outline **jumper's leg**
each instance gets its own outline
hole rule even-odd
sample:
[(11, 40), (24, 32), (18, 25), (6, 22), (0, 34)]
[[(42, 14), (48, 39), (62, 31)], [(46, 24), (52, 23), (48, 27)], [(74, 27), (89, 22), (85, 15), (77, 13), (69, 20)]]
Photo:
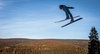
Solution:
[(69, 13), (71, 20), (72, 23), (74, 20), (74, 19), (71, 13)]

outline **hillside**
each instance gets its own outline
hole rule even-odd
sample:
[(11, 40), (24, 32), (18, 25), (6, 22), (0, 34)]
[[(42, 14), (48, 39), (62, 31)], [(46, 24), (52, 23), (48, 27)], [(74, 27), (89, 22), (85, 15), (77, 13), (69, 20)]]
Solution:
[(18, 38), (14, 38), (12, 39), (0, 39), (0, 49), (1, 47), (10, 46), (15, 46), (16, 44), (25, 43), (33, 41), (37, 41), (34, 39), (26, 39), (22, 38), (24, 39)]
[[(63, 39), (49, 39), (49, 40), (47, 40), (45, 39), (45, 40), (30, 40), (30, 39), (25, 39), (23, 40), (22, 39), (20, 41), (18, 41), (19, 39), (17, 39), (17, 41), (14, 42), (17, 42), (18, 41), (18, 43), (17, 44), (13, 44), (14, 43), (13, 41), (10, 40), (14, 40), (14, 39), (9, 39), (10, 41), (7, 42), (10, 43), (10, 45), (8, 44), (8, 46), (6, 45), (0, 48), (0, 51), (1, 53), (0, 54), (87, 54), (87, 48), (83, 46), (80, 45), (84, 44), (84, 40), (81, 40), (81, 41), (80, 40), (63, 40)], [(21, 43), (20, 41), (22, 41)], [(13, 44), (12, 46), (11, 44)], [(87, 44), (87, 41), (86, 41)], [(16, 39), (15, 39), (16, 40)], [(1, 40), (0, 41), (1, 41)], [(11, 41), (11, 42), (10, 41)], [(11, 43), (12, 42), (12, 43)], [(1, 45), (1, 44), (0, 44)]]

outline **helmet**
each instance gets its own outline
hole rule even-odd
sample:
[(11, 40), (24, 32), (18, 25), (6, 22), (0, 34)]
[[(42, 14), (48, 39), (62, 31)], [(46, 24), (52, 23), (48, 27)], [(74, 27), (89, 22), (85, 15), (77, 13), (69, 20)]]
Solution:
[(62, 9), (62, 7), (65, 5), (59, 5), (59, 8)]

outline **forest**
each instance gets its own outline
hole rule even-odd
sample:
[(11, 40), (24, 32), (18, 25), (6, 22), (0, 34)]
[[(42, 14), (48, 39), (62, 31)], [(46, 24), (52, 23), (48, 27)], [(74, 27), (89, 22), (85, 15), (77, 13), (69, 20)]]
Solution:
[(0, 54), (87, 54), (88, 50), (87, 48), (88, 46), (88, 40), (75, 40), (61, 39), (45, 39), (41, 40), (29, 39), (0, 39)]

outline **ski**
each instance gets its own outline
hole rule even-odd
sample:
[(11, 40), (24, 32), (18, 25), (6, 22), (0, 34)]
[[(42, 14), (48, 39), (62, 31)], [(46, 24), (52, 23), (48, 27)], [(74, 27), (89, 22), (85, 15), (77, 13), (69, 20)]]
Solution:
[(60, 27), (64, 27), (77, 21), (83, 19), (81, 18), (75, 20), (74, 21), (69, 23), (62, 26)]
[[(62, 22), (70, 19), (63, 19), (65, 20), (61, 20), (54, 23), (57, 23)], [(74, 17), (73, 18), (81, 17), (79, 15)]]

